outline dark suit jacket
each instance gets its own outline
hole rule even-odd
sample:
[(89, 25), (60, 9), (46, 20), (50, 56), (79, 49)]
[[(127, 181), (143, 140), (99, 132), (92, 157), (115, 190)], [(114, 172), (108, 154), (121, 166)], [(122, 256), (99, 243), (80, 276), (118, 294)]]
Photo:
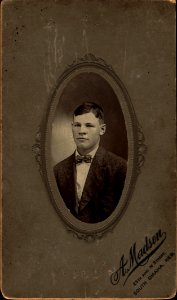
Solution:
[(67, 207), (74, 216), (83, 222), (92, 223), (100, 222), (106, 219), (113, 212), (117, 205), (121, 196), (124, 184), (126, 173), (126, 161), (112, 153), (107, 151), (103, 148), (99, 147), (92, 161), (85, 184), (78, 212), (76, 212), (76, 196), (77, 198), (75, 179), (75, 152), (69, 157), (57, 164), (54, 168), (54, 172), (57, 184), (61, 195)]

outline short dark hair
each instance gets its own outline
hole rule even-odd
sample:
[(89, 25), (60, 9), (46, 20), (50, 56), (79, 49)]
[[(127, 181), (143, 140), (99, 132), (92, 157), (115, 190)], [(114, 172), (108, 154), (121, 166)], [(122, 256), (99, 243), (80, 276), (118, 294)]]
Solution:
[(103, 110), (101, 106), (93, 102), (84, 102), (84, 103), (77, 107), (74, 112), (74, 116), (76, 116), (91, 112), (95, 115), (95, 117), (99, 119), (100, 121), (104, 122), (104, 114)]

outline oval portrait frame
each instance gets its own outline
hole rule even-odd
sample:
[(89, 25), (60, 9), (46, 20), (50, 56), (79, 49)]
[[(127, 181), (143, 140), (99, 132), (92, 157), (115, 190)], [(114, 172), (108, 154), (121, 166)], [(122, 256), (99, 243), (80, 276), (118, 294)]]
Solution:
[[(113, 229), (125, 212), (129, 203), (135, 185), (136, 179), (144, 162), (144, 156), (146, 149), (144, 142), (144, 136), (142, 130), (136, 117), (130, 97), (124, 85), (111, 66), (106, 63), (103, 59), (97, 58), (92, 54), (88, 54), (81, 58), (71, 64), (61, 75), (58, 80), (51, 98), (49, 101), (49, 107), (40, 127), (36, 137), (36, 142), (33, 146), (33, 150), (37, 161), (40, 167), (40, 171), (48, 190), (52, 202), (58, 214), (63, 221), (67, 229), (79, 238), (87, 241), (102, 237), (107, 232)], [(92, 72), (98, 74), (107, 81), (115, 93), (121, 107), (124, 117), (127, 134), (128, 144), (128, 167), (123, 191), (118, 205), (110, 216), (105, 220), (99, 223), (91, 224), (79, 221), (69, 211), (59, 193), (51, 163), (51, 149), (50, 145), (51, 141), (52, 123), (58, 102), (62, 92), (72, 78), (85, 72), (85, 73)]]

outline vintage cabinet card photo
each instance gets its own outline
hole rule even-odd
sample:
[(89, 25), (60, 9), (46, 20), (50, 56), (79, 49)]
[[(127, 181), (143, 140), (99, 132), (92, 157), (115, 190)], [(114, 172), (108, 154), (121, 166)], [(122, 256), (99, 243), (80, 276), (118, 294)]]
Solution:
[(2, 24), (2, 96), (3, 142), (2, 259), (2, 292), (5, 298), (157, 298), (163, 299), (172, 298), (176, 292), (176, 262), (175, 145), (175, 1), (135, 0), (5, 0), (1, 2)]

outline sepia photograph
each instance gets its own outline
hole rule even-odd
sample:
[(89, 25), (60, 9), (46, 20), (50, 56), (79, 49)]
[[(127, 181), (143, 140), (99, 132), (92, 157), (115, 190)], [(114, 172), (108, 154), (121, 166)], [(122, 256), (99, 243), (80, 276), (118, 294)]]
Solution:
[[(57, 185), (62, 198), (70, 212), (78, 219), (83, 222), (90, 223), (95, 223), (103, 221), (110, 216), (118, 204), (123, 190), (126, 175), (128, 147), (126, 129), (123, 114), (115, 94), (107, 82), (95, 73), (84, 73), (71, 80), (61, 97), (58, 105), (52, 130), (52, 141), (51, 148), (53, 161), (58, 163), (54, 167), (54, 172)], [(76, 104), (78, 105), (72, 112), (72, 109)], [(59, 158), (65, 158), (58, 162)], [(84, 99), (88, 101), (82, 103)], [(78, 106), (79, 100), (81, 104)]]

